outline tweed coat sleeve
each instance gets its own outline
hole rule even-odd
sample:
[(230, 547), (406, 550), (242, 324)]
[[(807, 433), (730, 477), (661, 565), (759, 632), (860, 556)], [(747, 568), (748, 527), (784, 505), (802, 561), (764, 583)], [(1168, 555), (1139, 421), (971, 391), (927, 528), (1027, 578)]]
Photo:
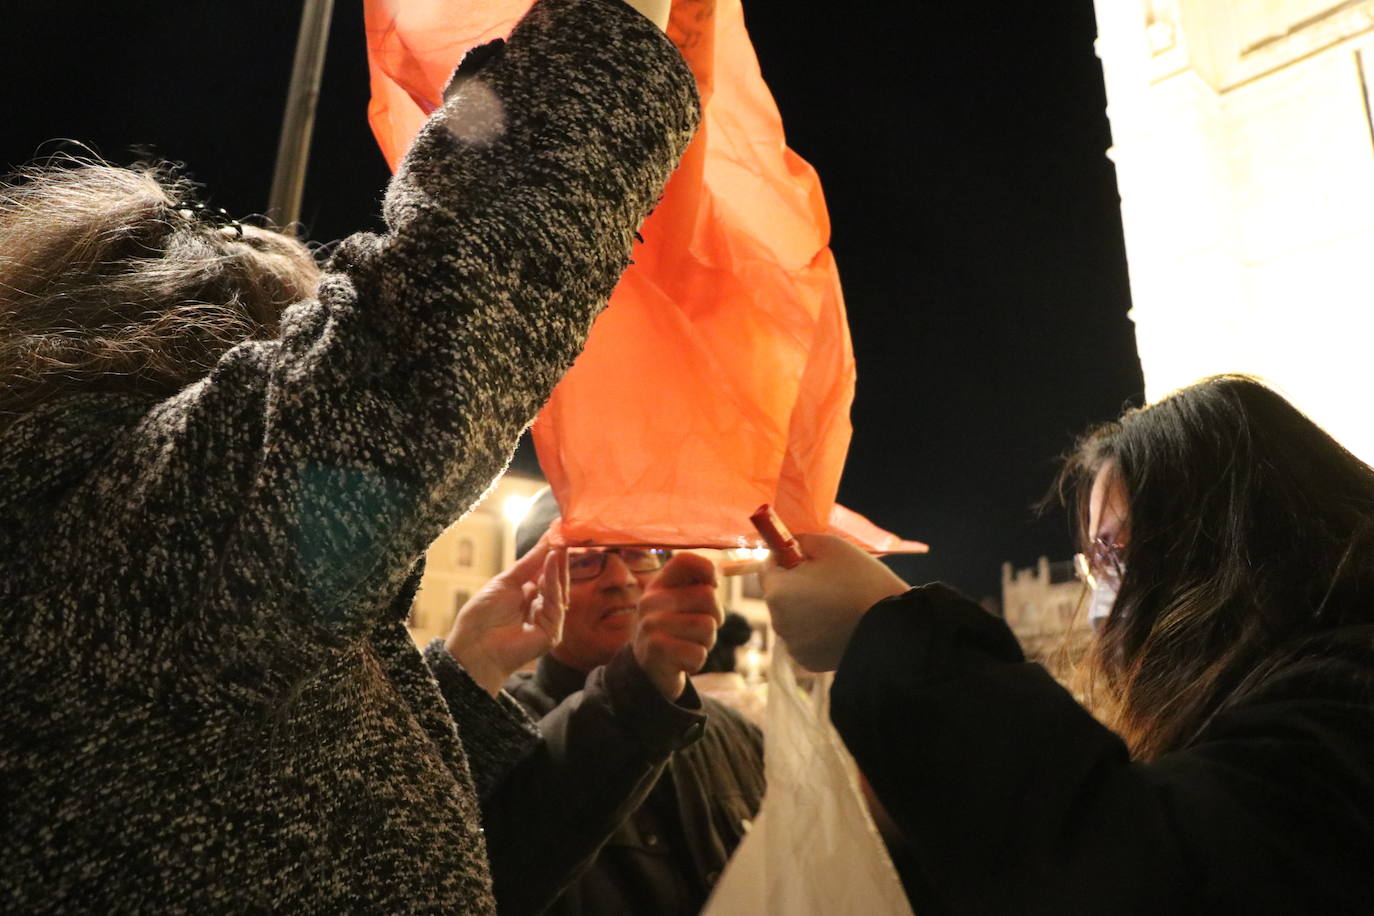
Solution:
[[(279, 341), (250, 341), (228, 352), (208, 378), (152, 410), (110, 461), (128, 481), (110, 499), (135, 527), (150, 513), (162, 514), (168, 562), (146, 575), (178, 610), (221, 625), (210, 639), (224, 655), (256, 660), (278, 648), (307, 668), (309, 645), (338, 648), (364, 638), (417, 556), (440, 531), (474, 502), (504, 468), (519, 436), (574, 358), (627, 263), (637, 227), (652, 208), (695, 127), (698, 109), (694, 78), (663, 33), (619, 0), (541, 0), (481, 70), (457, 79), (405, 158), (385, 197), (388, 234), (353, 236), (339, 245), (318, 288), (318, 298), (287, 309)], [(588, 53), (587, 42), (611, 46), (611, 53)]]
[(495, 704), (474, 706), (475, 725), (455, 721), (403, 627), (402, 582), (428, 542), (482, 493), (575, 353), (628, 259), (633, 233), (658, 196), (697, 119), (694, 82), (675, 49), (654, 26), (616, 0), (540, 0), (499, 53), (463, 77), (419, 137), (386, 197), (387, 233), (342, 242), (314, 298), (287, 310), (278, 339), (245, 342), (227, 352), (207, 376), (166, 400), (94, 391), (56, 399), (13, 421), (0, 449), (0, 607), (5, 637), (0, 646), (0, 897), (7, 911), (495, 913), (485, 843), (466, 750), (501, 742), (504, 766), (529, 744), (528, 733), (498, 731)]
[[(577, 61), (588, 35), (609, 30), (579, 27), (580, 18), (619, 15), (613, 43), (649, 45), (661, 60), (667, 40), (650, 23), (616, 5), (543, 0), (523, 22), (500, 58), (462, 84), (423, 130), (388, 191), (384, 210), (392, 232), (381, 238), (357, 236), (343, 243), (320, 287), (320, 298), (290, 311), (266, 394), (267, 427), (249, 514), (236, 547), (243, 566), (261, 571), (260, 586), (297, 597), (294, 606), (324, 611), (306, 622), (345, 632), (364, 622), (328, 617), (366, 577), (405, 569), (442, 528), (471, 504), (505, 466), (518, 437), (579, 350), (627, 262), (634, 231), (653, 206), (693, 127), (692, 81), (682, 67), (651, 70), (647, 81), (638, 74), (584, 66), (564, 80), (545, 79), (549, 58)], [(640, 49), (623, 55), (628, 62), (652, 52)]]
[(505, 778), (506, 774), (538, 747), (541, 737), (538, 726), (530, 715), (504, 690), (493, 697), (477, 684), (448, 652), (442, 639), (436, 639), (423, 649), (423, 659), (429, 674), (438, 685), (446, 710), (459, 734), (481, 734), (481, 740), (469, 742), (465, 747), (468, 764), (478, 796), (483, 797)]

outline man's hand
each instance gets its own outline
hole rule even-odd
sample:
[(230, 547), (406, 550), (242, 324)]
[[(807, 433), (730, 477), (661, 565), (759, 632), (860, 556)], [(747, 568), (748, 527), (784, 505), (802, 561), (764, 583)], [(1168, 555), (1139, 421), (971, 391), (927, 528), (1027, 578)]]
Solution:
[(886, 566), (856, 546), (834, 536), (798, 534), (797, 538), (806, 560), (789, 570), (769, 561), (763, 575), (764, 597), (769, 607), (774, 628), (796, 660), (810, 671), (828, 671), (836, 669), (850, 638), (863, 615), (878, 601), (907, 591), (909, 586)]
[(561, 638), (568, 591), (566, 552), (565, 548), (551, 548), (546, 539), (542, 538), (533, 549), (508, 569), (489, 580), (459, 611), (445, 645), (449, 652), (478, 684), (494, 696), (499, 692), (506, 679), (523, 665), (543, 654)]
[(661, 693), (669, 700), (677, 700), (685, 689), (687, 677), (701, 669), (715, 640), (717, 630), (723, 620), (723, 612), (718, 599), (715, 567), (710, 561), (696, 554), (683, 553), (674, 556), (647, 588), (638, 605), (638, 622), (633, 641), (633, 651), (637, 663)]

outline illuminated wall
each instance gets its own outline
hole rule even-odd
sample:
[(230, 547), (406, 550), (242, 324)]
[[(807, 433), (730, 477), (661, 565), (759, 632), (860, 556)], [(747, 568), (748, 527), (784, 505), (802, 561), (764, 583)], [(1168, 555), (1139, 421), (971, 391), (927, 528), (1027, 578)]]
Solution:
[(1096, 0), (1099, 55), (1103, 63), (1127, 250), (1139, 354), (1150, 401), (1209, 373), (1240, 370), (1266, 377), (1365, 461), (1374, 461), (1374, 177), (1370, 96), (1374, 87), (1374, 0)]
[(473, 593), (510, 563), (513, 557), (514, 528), (522, 514), (512, 509), (524, 510), (532, 496), (546, 484), (543, 480), (508, 472), (470, 512), (447, 529), (430, 545), (426, 555), (426, 570), (408, 620), (411, 636), (421, 647), (434, 638), (447, 635), (457, 611)]

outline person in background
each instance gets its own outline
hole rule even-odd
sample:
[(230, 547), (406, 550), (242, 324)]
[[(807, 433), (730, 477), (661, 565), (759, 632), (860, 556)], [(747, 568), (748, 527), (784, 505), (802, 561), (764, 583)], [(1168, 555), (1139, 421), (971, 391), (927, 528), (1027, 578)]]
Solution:
[[(689, 678), (704, 664), (722, 618), (713, 564), (699, 555), (644, 548), (569, 549), (570, 585), (562, 639), (541, 658), (535, 670), (516, 673), (506, 684), (507, 691), (537, 717), (544, 739), (540, 754), (550, 754), (562, 763), (559, 780), (543, 780), (548, 816), (572, 821), (582, 817), (587, 831), (603, 833), (610, 817), (611, 837), (548, 912), (562, 916), (587, 916), (610, 913), (667, 916), (698, 913), (757, 811), (764, 787), (761, 732), (729, 707), (698, 695)], [(517, 532), (517, 551), (530, 550), (559, 512), (551, 490), (541, 492)], [(544, 857), (559, 855), (560, 833), (533, 826), (522, 839)]]
[[(662, 30), (667, 2), (612, 0), (539, 0), (504, 44), (468, 58), (399, 168), (383, 205), (389, 232), (345, 239), (321, 272), (303, 246), (284, 234), (242, 224), (194, 200), (191, 187), (160, 172), (95, 165), (30, 170), (0, 189), (0, 722), (0, 897), (13, 912), (496, 912), (478, 799), (539, 742), (531, 722), (498, 688), (512, 666), (557, 628), (556, 584), (542, 598), (539, 635), (500, 625), (468, 629), (468, 643), (416, 652), (403, 626), (424, 547), (483, 493), (576, 353), (628, 261), (635, 231), (657, 200), (699, 118), (694, 77)], [(533, 855), (504, 861), (532, 885), (556, 890), (555, 864)], [(536, 825), (486, 822), (489, 833)]]
[(1062, 479), (1073, 500), (1096, 603), (1110, 607), (1091, 653), (1087, 678), (1098, 721), (1038, 665), (1028, 664), (1005, 624), (942, 584), (911, 589), (886, 567), (834, 537), (800, 537), (807, 560), (792, 570), (766, 570), (765, 591), (777, 630), (799, 660), (813, 670), (838, 669), (832, 691), (832, 720), (908, 843), (917, 869), (907, 888), (917, 913), (1366, 913), (1374, 896), (1374, 541), (1374, 472), (1272, 390), (1247, 376), (1211, 378), (1090, 432), (1067, 461)]
[(727, 613), (717, 635), (716, 642), (700, 672), (691, 679), (699, 694), (731, 707), (757, 726), (763, 728), (766, 706), (766, 685), (750, 685), (736, 669), (738, 650), (749, 642), (754, 632), (747, 618), (734, 611)]

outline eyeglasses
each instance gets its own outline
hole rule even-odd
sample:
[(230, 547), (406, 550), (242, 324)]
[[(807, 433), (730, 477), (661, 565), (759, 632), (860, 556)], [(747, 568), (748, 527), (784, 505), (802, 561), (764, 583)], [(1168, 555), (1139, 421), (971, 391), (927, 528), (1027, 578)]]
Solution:
[(1124, 570), (1124, 564), (1121, 553), (1124, 549), (1124, 545), (1111, 542), (1105, 538), (1099, 537), (1092, 542), (1087, 553), (1078, 553), (1073, 557), (1076, 576), (1091, 588), (1096, 588), (1100, 578), (1120, 584)]
[(609, 554), (616, 554), (629, 571), (638, 574), (654, 572), (662, 568), (673, 553), (669, 550), (654, 548), (592, 548), (570, 551), (568, 559), (569, 577), (571, 581), (585, 581), (595, 579), (604, 571)]

